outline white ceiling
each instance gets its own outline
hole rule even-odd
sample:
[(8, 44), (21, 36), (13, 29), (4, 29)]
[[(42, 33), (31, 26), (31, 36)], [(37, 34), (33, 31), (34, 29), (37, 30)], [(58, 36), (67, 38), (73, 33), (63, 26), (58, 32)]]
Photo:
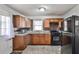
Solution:
[[(66, 13), (75, 6), (77, 5), (75, 4), (8, 4), (7, 6), (21, 13), (26, 16), (50, 16), (55, 15), (60, 16)], [(39, 10), (37, 9), (41, 7), (45, 7), (47, 10), (44, 12), (37, 11)]]

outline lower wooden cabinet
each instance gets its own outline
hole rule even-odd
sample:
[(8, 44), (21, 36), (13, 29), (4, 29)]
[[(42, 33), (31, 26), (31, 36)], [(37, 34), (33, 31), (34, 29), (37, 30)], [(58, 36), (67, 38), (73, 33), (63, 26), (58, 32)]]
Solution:
[(24, 36), (15, 36), (15, 38), (13, 40), (13, 51), (18, 50), (23, 50), (27, 47), (26, 46), (24, 42)]
[(49, 34), (45, 34), (45, 43), (50, 44), (51, 44), (51, 35)]
[(39, 43), (42, 44), (47, 44), (46, 40), (45, 39), (45, 35), (43, 34), (39, 34)]
[(25, 45), (27, 45), (31, 44), (31, 35), (25, 35), (24, 37), (24, 41)]
[(15, 36), (15, 38), (13, 40), (13, 51), (16, 50), (24, 50), (27, 46), (29, 43), (30, 45), (31, 39), (30, 35), (25, 35), (23, 36)]
[(27, 47), (28, 44), (39, 45), (50, 45), (51, 43), (51, 35), (49, 34), (31, 34), (33, 35), (29, 35), (19, 36), (15, 36), (15, 38), (13, 40), (13, 51), (17, 51), (20, 50), (18, 51), (23, 50)]
[(35, 34), (34, 34), (30, 37), (32, 37), (32, 41), (31, 44), (40, 44), (39, 39), (39, 35)]
[(51, 38), (50, 34), (33, 34), (32, 37), (32, 44), (35, 45), (47, 45), (51, 44)]
[(61, 43), (62, 45), (66, 45), (71, 43), (71, 38), (72, 37), (68, 36), (65, 35), (61, 37)]

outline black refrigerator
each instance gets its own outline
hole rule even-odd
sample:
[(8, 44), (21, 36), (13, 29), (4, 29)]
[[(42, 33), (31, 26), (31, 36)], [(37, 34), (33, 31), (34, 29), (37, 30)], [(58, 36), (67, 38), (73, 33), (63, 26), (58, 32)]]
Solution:
[(69, 19), (68, 24), (68, 31), (72, 33), (72, 38), (71, 36), (72, 40), (71, 38), (72, 51), (72, 54), (79, 54), (79, 16), (74, 15), (72, 16), (67, 18), (68, 21)]

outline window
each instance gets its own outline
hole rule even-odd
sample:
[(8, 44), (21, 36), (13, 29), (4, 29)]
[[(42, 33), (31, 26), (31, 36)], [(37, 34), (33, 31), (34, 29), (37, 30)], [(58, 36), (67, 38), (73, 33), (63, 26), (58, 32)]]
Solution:
[(43, 21), (41, 20), (34, 20), (33, 23), (33, 30), (43, 30)]
[(0, 15), (0, 21), (1, 25), (0, 28), (0, 33), (1, 31), (0, 35), (10, 35), (10, 17), (8, 16), (4, 16)]

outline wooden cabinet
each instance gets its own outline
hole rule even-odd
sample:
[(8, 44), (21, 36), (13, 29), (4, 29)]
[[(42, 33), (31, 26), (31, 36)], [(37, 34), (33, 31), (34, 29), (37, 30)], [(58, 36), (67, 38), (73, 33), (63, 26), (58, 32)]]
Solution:
[(21, 15), (20, 26), (22, 28), (26, 28), (26, 22), (25, 17), (22, 17)]
[(24, 50), (25, 49), (27, 45), (31, 43), (31, 36), (29, 35), (25, 35), (23, 36), (15, 36), (15, 38), (13, 40), (13, 50), (15, 51), (20, 50)]
[(25, 35), (24, 37), (24, 41), (25, 45), (31, 44), (31, 35)]
[(46, 19), (45, 21), (44, 19), (44, 27), (45, 29), (49, 29), (50, 27), (50, 20)]
[(56, 18), (52, 18), (51, 20), (50, 18), (50, 22), (58, 22), (60, 21)]
[(65, 35), (61, 37), (61, 43), (62, 45), (66, 45), (71, 43), (71, 38), (72, 37), (68, 36)]
[(15, 38), (13, 40), (13, 51), (18, 50), (24, 50), (26, 47), (24, 40), (24, 36), (15, 36)]
[(43, 34), (39, 34), (39, 43), (42, 44), (47, 44), (45, 40), (45, 35)]
[[(63, 20), (64, 22), (63, 18), (46, 18), (48, 19), (44, 20), (44, 29), (51, 29), (51, 25), (50, 24), (54, 23), (58, 23), (59, 24), (58, 29), (64, 29), (62, 28), (63, 26)], [(61, 26), (60, 27), (60, 25), (61, 25)]]
[(50, 44), (51, 44), (51, 35), (49, 34), (45, 34), (45, 43)]
[(26, 27), (28, 28), (32, 28), (32, 20), (28, 19), (26, 21)]
[(13, 26), (16, 28), (22, 28), (26, 27), (26, 21), (24, 17), (17, 15), (13, 15)]
[(13, 15), (13, 22), (14, 28), (31, 28), (32, 26), (32, 20), (26, 18), (19, 15)]
[(50, 18), (50, 22), (63, 22), (63, 18)]
[(37, 34), (33, 34), (32, 37), (32, 44), (40, 44), (39, 35)]
[(17, 16), (13, 15), (13, 25), (14, 27), (18, 27), (20, 24), (19, 25), (20, 21), (20, 16)]
[(47, 45), (51, 44), (51, 38), (50, 34), (36, 34), (32, 35), (32, 44), (37, 45)]

